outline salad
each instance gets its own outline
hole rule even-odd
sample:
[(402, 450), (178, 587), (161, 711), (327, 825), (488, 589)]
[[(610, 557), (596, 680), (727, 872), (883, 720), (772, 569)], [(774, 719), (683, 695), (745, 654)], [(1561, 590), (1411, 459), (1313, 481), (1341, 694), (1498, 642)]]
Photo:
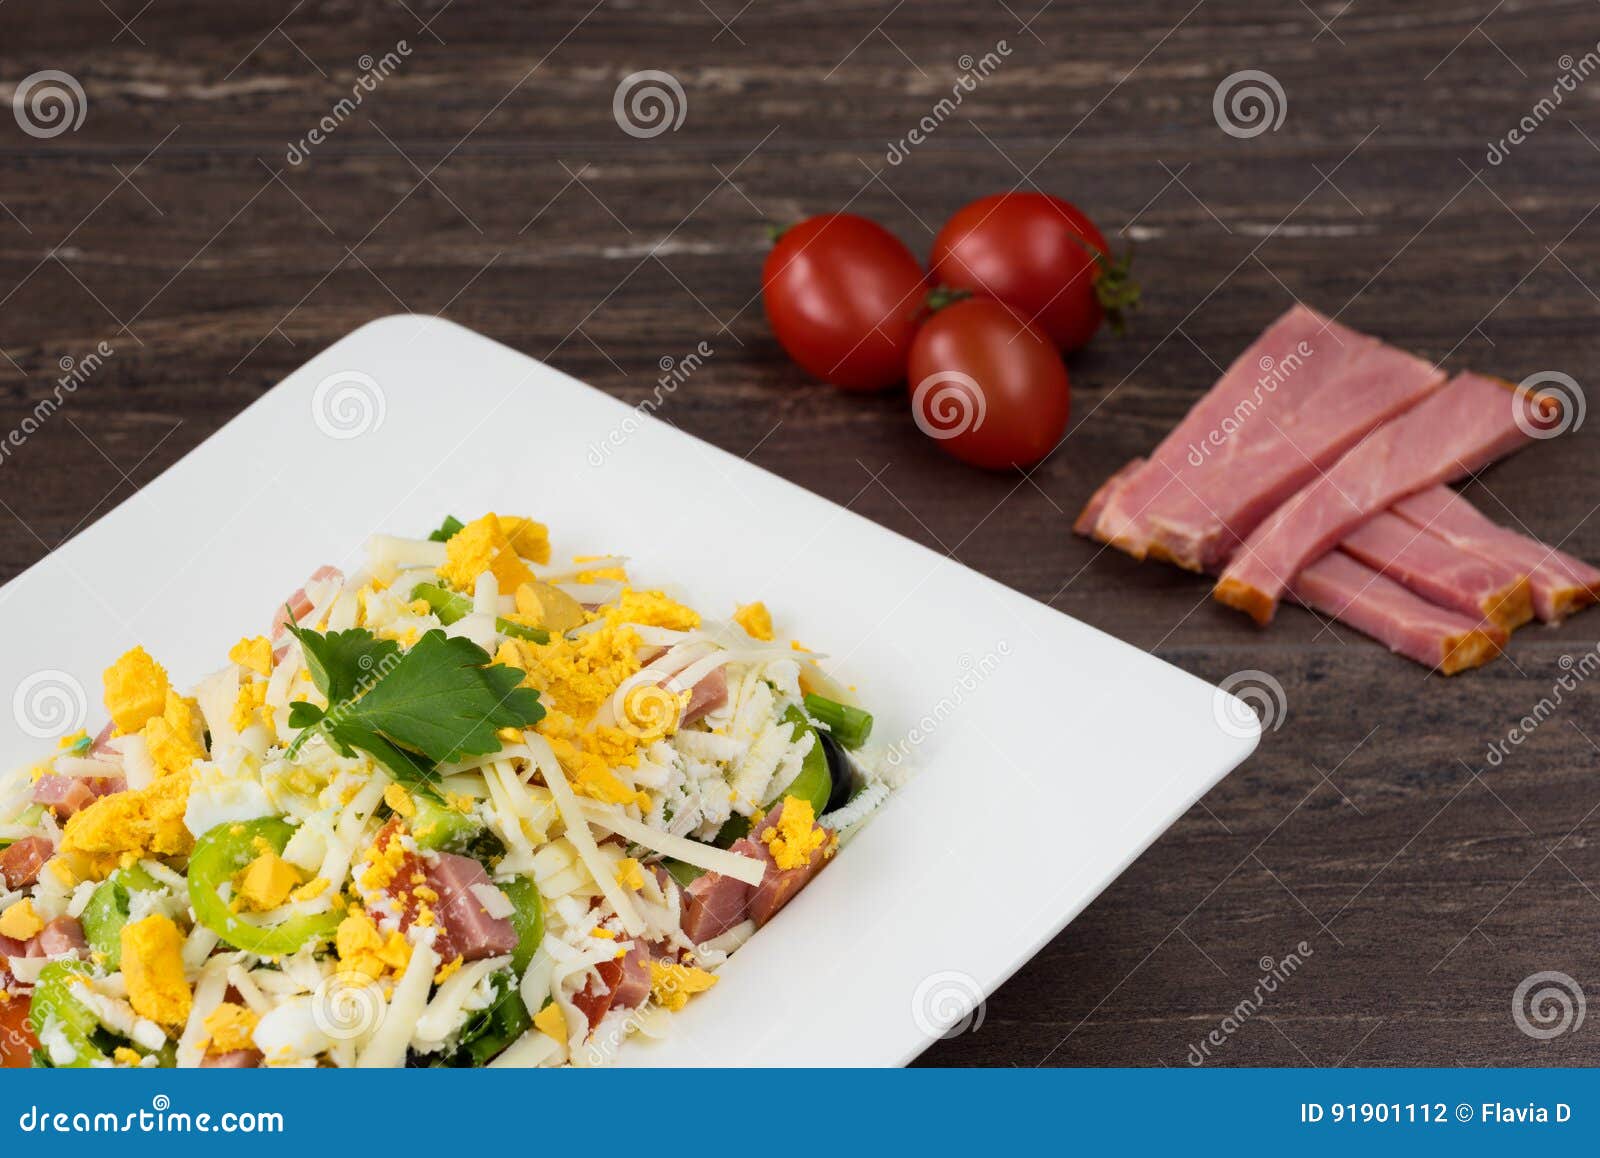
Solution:
[(376, 535), (358, 573), (323, 566), (283, 604), (263, 634), (239, 639), (222, 667), (181, 693), (157, 659), (136, 646), (104, 671), (105, 728), (64, 738), (52, 755), (0, 777), (0, 1063), (33, 1067), (536, 1066), (604, 1064), (630, 1035), (663, 1036), (675, 1013), (716, 986), (720, 966), (801, 891), (891, 794), (893, 761), (869, 743), (873, 721), (798, 642), (780, 642), (761, 602), (712, 621), (660, 590), (633, 587), (621, 556), (554, 564), (544, 524), (490, 513), (467, 524), (451, 518), (424, 540)]

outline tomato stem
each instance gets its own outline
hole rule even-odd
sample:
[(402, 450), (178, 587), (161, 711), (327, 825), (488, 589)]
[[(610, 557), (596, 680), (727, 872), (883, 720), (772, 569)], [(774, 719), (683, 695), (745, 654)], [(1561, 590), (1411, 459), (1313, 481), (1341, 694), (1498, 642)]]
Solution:
[(1113, 331), (1119, 335), (1125, 333), (1128, 327), (1128, 314), (1141, 304), (1141, 287), (1132, 277), (1131, 266), (1134, 251), (1131, 246), (1122, 257), (1097, 252), (1093, 254), (1099, 274), (1094, 283), (1095, 294)]
[(792, 228), (795, 223), (782, 225), (772, 222), (765, 222), (764, 227), (769, 243), (776, 244), (788, 230)]
[(924, 299), (924, 309), (930, 315), (958, 302), (966, 299), (972, 296), (972, 291), (948, 286), (940, 285), (931, 290)]

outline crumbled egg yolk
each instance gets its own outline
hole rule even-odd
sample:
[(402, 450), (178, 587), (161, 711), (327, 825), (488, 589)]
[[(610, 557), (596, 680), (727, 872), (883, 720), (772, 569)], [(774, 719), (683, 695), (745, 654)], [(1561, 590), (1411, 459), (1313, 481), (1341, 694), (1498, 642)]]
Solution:
[(402, 974), (410, 961), (411, 947), (399, 930), (384, 936), (364, 910), (356, 909), (342, 920), (335, 934), (335, 949), (340, 962), (340, 971), (358, 973), (376, 980), (388, 973)]
[(383, 799), (390, 809), (397, 815), (408, 818), (416, 814), (416, 806), (409, 792), (400, 783), (391, 783), (385, 789)]
[(763, 602), (759, 601), (739, 606), (733, 616), (734, 621), (753, 638), (760, 641), (771, 641), (774, 637), (771, 615)]
[(615, 603), (605, 609), (604, 618), (611, 624), (636, 624), (681, 631), (694, 630), (700, 626), (701, 620), (697, 612), (669, 598), (660, 591), (645, 591), (629, 589), (624, 591)]
[(214, 1054), (224, 1054), (254, 1048), (253, 1033), (259, 1021), (259, 1016), (247, 1007), (233, 1002), (222, 1002), (204, 1019), (203, 1026), (209, 1036), (208, 1052)]
[(438, 570), (439, 577), (456, 590), (471, 592), (479, 575), (485, 572), (493, 573), (501, 591), (512, 592), (521, 584), (533, 582), (535, 577), (520, 557), (497, 514), (490, 513), (467, 525), (448, 540), (446, 562)]
[(73, 734), (61, 738), (58, 742), (58, 750), (68, 750), (77, 747), (89, 739), (85, 731), (81, 730)]
[(126, 734), (139, 731), (152, 718), (162, 714), (170, 687), (167, 672), (141, 647), (135, 647), (122, 656), (103, 673), (104, 700), (119, 733)]
[(43, 930), (45, 923), (34, 908), (32, 900), (26, 898), (9, 906), (0, 916), (0, 935), (19, 941), (28, 941)]
[(615, 876), (618, 883), (631, 891), (641, 891), (644, 886), (644, 877), (640, 863), (636, 858), (629, 857), (619, 861), (617, 867)]
[(327, 878), (318, 876), (293, 890), (290, 896), (291, 900), (298, 903), (312, 900), (322, 895), (332, 886)]
[(776, 823), (762, 833), (761, 838), (768, 846), (778, 868), (782, 870), (799, 869), (809, 864), (812, 855), (828, 841), (828, 833), (815, 823), (814, 811), (810, 801), (792, 796), (786, 796)]
[(158, 913), (124, 926), (121, 935), (122, 969), (128, 992), (129, 1003), (138, 1014), (163, 1026), (183, 1026), (189, 1018), (193, 996), (186, 980), (182, 954), (184, 939), (174, 922), (165, 915)]
[(113, 1050), (113, 1062), (117, 1065), (127, 1067), (140, 1067), (143, 1060), (142, 1055), (132, 1048), (120, 1045)]
[(151, 756), (163, 776), (187, 771), (194, 761), (204, 759), (206, 755), (203, 739), (203, 723), (196, 702), (169, 690), (162, 714), (151, 718), (144, 726), (143, 733)]
[(241, 638), (228, 653), (228, 659), (264, 677), (270, 676), (272, 672), (272, 658), (273, 648), (270, 640), (263, 636), (259, 636), (252, 638)]
[(301, 882), (299, 871), (279, 856), (273, 848), (267, 847), (237, 875), (234, 899), (239, 908), (248, 911), (265, 912), (282, 906)]
[(661, 1005), (670, 1010), (681, 1010), (693, 995), (707, 991), (717, 983), (718, 979), (716, 975), (697, 967), (654, 960), (650, 964), (652, 994)]
[(230, 715), (230, 722), (234, 729), (241, 732), (251, 724), (259, 711), (264, 708), (268, 684), (264, 681), (251, 681), (242, 684)]
[(450, 977), (460, 970), (464, 962), (464, 956), (458, 955), (450, 961), (439, 967), (434, 976), (434, 985), (440, 985)]
[(625, 680), (639, 670), (638, 650), (641, 644), (636, 631), (611, 624), (571, 640), (556, 635), (546, 644), (509, 638), (499, 648), (494, 662), (517, 668), (525, 673), (525, 685), (539, 690), (543, 698), (577, 720), (589, 720)]
[(101, 879), (119, 867), (128, 866), (148, 856), (172, 856), (188, 854), (194, 841), (184, 822), (190, 784), (188, 776), (166, 776), (143, 789), (123, 791), (103, 797), (69, 819), (58, 851), (74, 857), (85, 879)]
[(566, 1045), (568, 1038), (568, 1028), (564, 1013), (553, 1000), (537, 1013), (532, 1019), (534, 1026), (547, 1036), (562, 1045)]
[(620, 804), (636, 803), (642, 808), (650, 807), (649, 794), (629, 787), (614, 771), (614, 767), (623, 763), (637, 765), (637, 756), (631, 756), (625, 761), (612, 761), (591, 745), (605, 748), (607, 741), (600, 735), (604, 731), (617, 732), (617, 729), (598, 729), (589, 733), (580, 733), (570, 717), (558, 711), (550, 711), (536, 729), (546, 737), (554, 754), (570, 778), (575, 792), (609, 803)]

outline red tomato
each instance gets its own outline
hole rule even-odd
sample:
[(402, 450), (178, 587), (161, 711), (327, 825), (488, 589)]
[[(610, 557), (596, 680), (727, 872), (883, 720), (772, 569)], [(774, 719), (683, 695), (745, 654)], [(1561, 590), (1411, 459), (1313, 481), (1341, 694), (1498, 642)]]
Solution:
[(1106, 239), (1084, 213), (1062, 199), (1036, 192), (1014, 192), (981, 198), (956, 211), (934, 239), (931, 263), (936, 283), (989, 295), (1015, 308), (1066, 352), (1085, 346), (1108, 315), (1119, 330), (1123, 313), (1138, 304), (1139, 288), (1130, 280), (1127, 259), (1112, 258)]
[(909, 363), (913, 416), (919, 428), (952, 455), (975, 466), (994, 469), (1031, 466), (1044, 458), (1060, 440), (1068, 422), (1070, 393), (1067, 371), (1057, 350), (1044, 335), (1003, 304), (987, 298), (971, 298), (939, 310), (921, 327), (911, 351)]
[(885, 388), (905, 379), (906, 359), (923, 312), (927, 278), (913, 253), (887, 230), (863, 217), (847, 214), (828, 214), (807, 219), (784, 231), (765, 260), (762, 277), (764, 308), (775, 335), (791, 358), (811, 374), (844, 389), (865, 391)]
[(29, 1001), (21, 996), (13, 995), (5, 1000), (0, 1000), (0, 1069), (11, 1068), (28, 1068), (31, 1064), (31, 1051), (39, 1046), (27, 1022)]

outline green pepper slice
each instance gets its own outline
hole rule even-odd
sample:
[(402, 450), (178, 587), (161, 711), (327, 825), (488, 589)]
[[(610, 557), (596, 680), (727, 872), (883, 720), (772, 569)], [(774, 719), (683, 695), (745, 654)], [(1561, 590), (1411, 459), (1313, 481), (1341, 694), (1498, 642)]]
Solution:
[[(424, 600), (442, 624), (451, 625), (472, 612), (474, 603), (469, 597), (448, 590), (436, 584), (420, 583), (412, 589), (411, 598)], [(541, 644), (549, 643), (549, 633), (543, 630), (515, 623), (502, 617), (497, 617), (494, 622), (496, 630), (504, 635)]]
[(519, 977), (526, 970), (541, 946), (544, 930), (542, 899), (534, 882), (530, 879), (523, 877), (499, 886), (516, 908), (509, 919), (518, 933), (518, 943), (513, 952), (512, 968)]
[(44, 966), (34, 987), (28, 1016), (30, 1029), (40, 1040), (48, 1024), (55, 1023), (67, 1045), (76, 1053), (72, 1061), (61, 1064), (59, 1068), (89, 1068), (96, 1062), (109, 1063), (111, 1059), (92, 1039), (99, 1028), (99, 1021), (90, 1009), (72, 995), (74, 978), (90, 976), (91, 967), (82, 961), (60, 960)]
[(122, 929), (129, 920), (131, 891), (160, 891), (162, 886), (141, 867), (133, 866), (114, 873), (96, 888), (80, 917), (86, 941), (110, 973), (120, 969)]
[(291, 955), (309, 944), (331, 941), (343, 917), (336, 911), (293, 917), (270, 929), (250, 924), (233, 913), (219, 890), (259, 855), (256, 839), (264, 840), (276, 853), (282, 853), (295, 829), (280, 818), (265, 818), (241, 822), (223, 822), (207, 832), (197, 842), (190, 858), (188, 873), (190, 903), (198, 920), (232, 947), (263, 957)]

